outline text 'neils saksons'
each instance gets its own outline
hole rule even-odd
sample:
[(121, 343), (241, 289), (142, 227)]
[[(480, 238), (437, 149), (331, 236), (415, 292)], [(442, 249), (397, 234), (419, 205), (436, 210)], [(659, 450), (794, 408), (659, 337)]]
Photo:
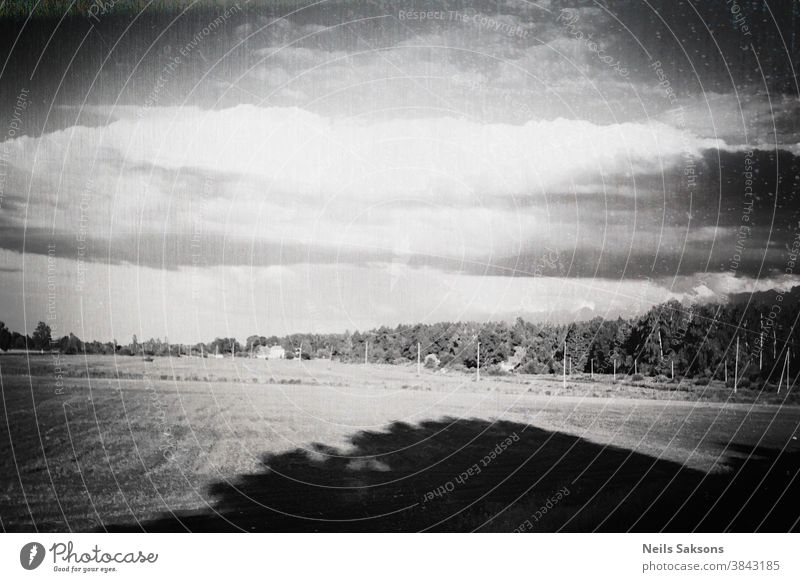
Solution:
[(673, 546), (666, 544), (643, 544), (643, 553), (715, 553), (720, 554), (724, 553), (724, 547), (720, 546), (697, 546), (693, 544), (686, 545), (680, 544)]

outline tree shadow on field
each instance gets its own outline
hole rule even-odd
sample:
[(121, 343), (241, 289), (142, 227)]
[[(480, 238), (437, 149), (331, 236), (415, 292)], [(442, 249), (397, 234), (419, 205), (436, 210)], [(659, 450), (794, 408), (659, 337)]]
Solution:
[[(414, 426), (396, 421), (385, 430), (360, 432), (352, 437), (353, 449), (345, 453), (317, 443), (311, 451), (299, 449), (263, 458), (264, 471), (213, 485), (210, 491), (216, 501), (213, 511), (172, 515), (143, 524), (145, 531), (423, 531), (597, 531), (786, 531), (797, 528), (799, 454), (764, 450), (734, 450), (749, 460), (732, 458), (727, 472), (708, 474), (627, 450), (595, 444), (578, 437), (511, 422), (444, 418)], [(140, 529), (121, 525), (113, 530)]]

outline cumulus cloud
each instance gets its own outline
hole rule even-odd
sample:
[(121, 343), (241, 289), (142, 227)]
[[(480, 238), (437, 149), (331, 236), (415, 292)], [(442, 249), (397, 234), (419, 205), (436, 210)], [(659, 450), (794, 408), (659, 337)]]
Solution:
[[(241, 106), (223, 111), (176, 110), (171, 117), (146, 118), (134, 123), (122, 120), (92, 134), (83, 129), (73, 140), (74, 155), (80, 158), (95, 151), (97, 143), (122, 153), (129, 162), (152, 164), (166, 168), (197, 167), (215, 171), (260, 176), (272, 182), (274, 189), (331, 195), (342, 192), (364, 199), (391, 198), (409, 194), (417, 196), (427, 192), (449, 199), (462, 199), (466, 191), (488, 196), (526, 195), (571, 183), (585, 176), (657, 169), (659, 162), (674, 163), (682, 151), (696, 155), (703, 149), (724, 146), (720, 140), (698, 138), (663, 123), (601, 125), (572, 120), (529, 122), (522, 126), (477, 123), (468, 120), (448, 118), (416, 120), (373, 121), (358, 119), (330, 119), (298, 109), (264, 108)], [(47, 150), (63, 148), (65, 144), (56, 137), (44, 141)], [(399, 170), (405, 174), (401, 184), (385, 175)]]
[(242, 106), (219, 111), (193, 108), (142, 110), (103, 127), (76, 127), (35, 138), (25, 137), (8, 144), (9, 162), (19, 194), (30, 201), (25, 213), (6, 218), (20, 226), (73, 232), (88, 225), (94, 238), (113, 240), (115, 236), (147, 233), (192, 234), (200, 221), (205, 232), (265, 240), (369, 248), (391, 248), (393, 237), (411, 235), (413, 251), (435, 255), (485, 254), (487, 249), (508, 253), (535, 238), (552, 218), (545, 215), (548, 196), (563, 192), (578, 193), (611, 178), (660, 171), (677, 165), (685, 154), (699, 155), (705, 148), (725, 146), (721, 141), (693, 136), (662, 123), (603, 125), (573, 120), (528, 122), (524, 125), (484, 124), (456, 118), (379, 120), (327, 118), (301, 109)]

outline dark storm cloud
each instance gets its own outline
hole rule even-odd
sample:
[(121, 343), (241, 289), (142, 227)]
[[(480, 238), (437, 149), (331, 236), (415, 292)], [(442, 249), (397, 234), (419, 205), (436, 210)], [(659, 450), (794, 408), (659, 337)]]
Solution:
[(256, 267), (305, 263), (320, 264), (334, 264), (338, 261), (349, 264), (364, 265), (371, 261), (385, 261), (393, 259), (391, 253), (346, 247), (337, 249), (324, 246), (303, 244), (292, 241), (276, 242), (249, 239), (245, 236), (214, 234), (203, 234), (201, 238), (192, 235), (147, 233), (131, 236), (120, 236), (110, 240), (91, 237), (80, 239), (73, 233), (51, 231), (47, 229), (12, 227), (0, 227), (0, 248), (24, 254), (54, 255), (68, 260), (115, 264), (130, 264), (159, 269), (174, 270), (183, 267), (252, 266)]
[[(8, 19), (0, 19), (0, 56), (4, 56), (3, 82), (0, 86), (0, 110), (7, 117), (21, 89), (30, 92), (31, 108), (26, 117), (25, 132), (34, 135), (75, 124), (103, 124), (109, 118), (85, 113), (74, 116), (52, 106), (113, 104), (170, 106), (185, 103), (222, 107), (242, 103), (297, 104), (314, 102), (308, 88), (337, 89), (335, 79), (316, 76), (307, 70), (333, 59), (326, 71), (373, 67), (364, 80), (381, 73), (401, 75), (426, 69), (442, 80), (422, 79), (409, 83), (408, 92), (428, 92), (432, 105), (470, 108), (459, 96), (459, 86), (476, 78), (488, 101), (501, 102), (510, 98), (501, 92), (521, 89), (504, 83), (510, 67), (524, 72), (521, 87), (535, 93), (539, 108), (551, 115), (597, 115), (610, 122), (632, 108), (640, 115), (660, 110), (657, 95), (641, 93), (657, 84), (651, 65), (659, 60), (676, 94), (682, 98), (737, 94), (745, 103), (755, 93), (798, 95), (793, 69), (797, 61), (799, 12), (796, 3), (738, 0), (736, 15), (729, 4), (664, 0), (659, 2), (438, 2), (363, 2), (356, 8), (348, 2), (327, 2), (306, 8), (301, 3), (253, 3), (212, 8), (202, 4), (187, 10), (137, 12), (116, 8), (95, 19), (80, 15)], [(399, 11), (411, 9), (493, 17), (520, 27), (525, 34), (510, 37), (466, 19), (400, 20)], [(333, 110), (377, 98), (388, 88), (380, 84), (340, 99), (334, 93), (312, 106)], [(627, 77), (616, 79), (576, 35), (591, 36), (630, 73)], [(579, 80), (586, 76), (577, 91), (589, 91), (601, 104), (574, 100), (564, 82)], [(781, 107), (772, 121), (797, 129), (796, 116), (781, 114)], [(566, 9), (580, 16), (573, 28), (566, 28), (559, 16)], [(522, 109), (531, 96), (523, 93), (505, 109)], [(169, 68), (176, 56), (182, 56), (179, 67)], [(212, 31), (197, 36), (216, 21)], [(559, 104), (559, 93), (568, 100)]]
[(785, 151), (746, 150), (734, 152), (707, 150), (695, 165), (696, 181), (690, 188), (682, 168), (678, 167), (663, 174), (637, 177), (637, 196), (609, 196), (598, 190), (595, 196), (564, 194), (552, 197), (552, 211), (576, 217), (574, 222), (565, 226), (546, 244), (557, 251), (558, 260), (542, 261), (543, 250), (539, 248), (513, 256), (493, 259), (492, 274), (526, 276), (532, 273), (555, 276), (624, 278), (665, 277), (710, 272), (729, 272), (736, 275), (762, 277), (783, 273), (797, 249), (795, 242), (800, 233), (800, 205), (796, 197), (800, 189), (800, 157)]

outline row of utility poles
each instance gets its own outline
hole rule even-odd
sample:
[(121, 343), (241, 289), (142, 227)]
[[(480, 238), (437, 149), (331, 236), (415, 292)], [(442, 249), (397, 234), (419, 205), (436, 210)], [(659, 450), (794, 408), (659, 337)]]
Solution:
[[(790, 349), (787, 347), (778, 387), (780, 393), (785, 376), (788, 390), (789, 386), (790, 358)], [(569, 375), (571, 375), (572, 360), (568, 355), (567, 343), (565, 339), (564, 344), (564, 354), (562, 370), (562, 382), (565, 387), (569, 368)], [(733, 392), (737, 393), (739, 378), (739, 338), (737, 335), (736, 344), (734, 373)], [(480, 342), (478, 341), (476, 347), (476, 380), (480, 382)], [(421, 375), (421, 343), (417, 342), (417, 375)], [(365, 342), (364, 363), (367, 366), (369, 359), (369, 342)], [(724, 380), (727, 385), (728, 366), (726, 357), (724, 367)], [(617, 360), (613, 358), (613, 377), (616, 381), (617, 367)], [(590, 376), (594, 379), (594, 360), (593, 357), (590, 361)], [(298, 361), (302, 360), (303, 343), (301, 342), (298, 351)], [(634, 358), (634, 374), (638, 374), (638, 361)], [(674, 379), (674, 361), (671, 361), (671, 378)], [(759, 369), (761, 369), (762, 363), (761, 353), (759, 353)], [(231, 349), (231, 357), (235, 359), (235, 348)], [(201, 345), (201, 356), (204, 356), (202, 343)], [(331, 348), (330, 356), (332, 360), (332, 348)], [(217, 345), (217, 354), (219, 354), (219, 349)], [(188, 353), (191, 355), (191, 348)]]
[[(572, 361), (568, 354), (567, 343), (565, 339), (563, 346), (564, 346), (564, 355), (562, 364), (562, 385), (566, 387), (566, 378), (568, 374), (567, 370), (569, 366), (569, 375), (571, 375)], [(735, 379), (733, 389), (736, 394), (738, 383), (738, 375), (739, 339), (737, 335), (736, 352)], [(594, 379), (594, 357), (590, 361), (590, 377)], [(617, 362), (615, 357), (613, 360), (613, 378), (616, 382)], [(674, 361), (670, 360), (670, 372), (671, 379), (674, 379)], [(784, 368), (787, 372), (787, 383), (788, 381), (788, 363), (789, 353), (787, 348), (786, 361)], [(638, 374), (638, 360), (634, 358), (634, 374)], [(727, 385), (727, 358), (725, 364), (725, 382)], [(781, 384), (779, 384), (778, 391), (780, 391)], [(782, 384), (783, 373), (782, 371), (781, 382)]]
[[(791, 351), (787, 344), (783, 365), (781, 368), (781, 374), (777, 390), (778, 394), (782, 390), (785, 377), (787, 390), (790, 390), (790, 367)], [(736, 394), (739, 381), (739, 338), (737, 335), (736, 343), (733, 390)], [(724, 367), (724, 378), (726, 385), (728, 378), (728, 365), (726, 357)], [(764, 349), (759, 349), (759, 370), (762, 370), (763, 360), (762, 354)], [(742, 373), (748, 368), (749, 360), (745, 365)], [(777, 353), (773, 353), (773, 357), (777, 360)], [(763, 344), (763, 331), (760, 338)]]
[[(562, 364), (562, 385), (566, 387), (567, 368), (569, 365), (569, 375), (571, 375), (572, 361), (568, 356), (567, 344), (565, 339), (564, 344), (564, 356)], [(590, 377), (594, 379), (594, 357), (590, 361)], [(616, 381), (616, 370), (617, 366), (616, 357), (613, 360), (613, 377)], [(637, 368), (637, 363), (635, 360), (635, 371)]]
[[(785, 377), (788, 391), (790, 384), (790, 365), (791, 351), (787, 346), (778, 386), (777, 392), (780, 393)], [(739, 379), (739, 364), (740, 342), (738, 334), (736, 340), (733, 392), (737, 394)], [(565, 339), (564, 344), (564, 357), (562, 369), (562, 384), (566, 387), (567, 365), (569, 365), (569, 373), (571, 376), (571, 367), (572, 361), (568, 357), (567, 344)], [(727, 386), (728, 379), (728, 366), (726, 357), (724, 365), (724, 381)], [(594, 377), (593, 364), (594, 359), (590, 359), (590, 374), (592, 378)], [(761, 370), (763, 360), (761, 350), (759, 353), (759, 370)], [(638, 374), (638, 362), (634, 358), (634, 373)], [(671, 361), (671, 378), (674, 379), (674, 361)], [(613, 361), (614, 368), (613, 373), (615, 381), (616, 379), (616, 358)], [(749, 361), (745, 366), (745, 371), (749, 363)]]

